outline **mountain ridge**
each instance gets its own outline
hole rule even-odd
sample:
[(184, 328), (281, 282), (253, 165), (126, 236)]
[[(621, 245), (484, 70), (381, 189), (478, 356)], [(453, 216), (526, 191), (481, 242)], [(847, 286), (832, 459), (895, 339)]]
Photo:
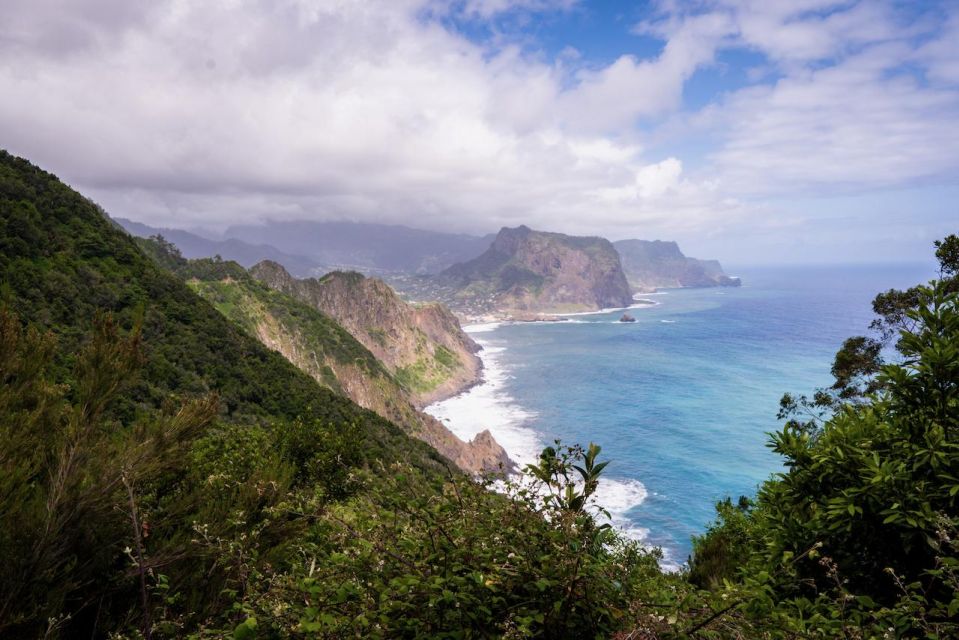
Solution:
[(326, 268), (318, 262), (305, 256), (286, 253), (271, 245), (258, 243), (252, 244), (236, 238), (229, 238), (218, 240), (199, 234), (179, 229), (155, 227), (121, 217), (113, 217), (112, 220), (133, 236), (144, 238), (159, 236), (173, 243), (186, 259), (208, 258), (218, 255), (227, 260), (234, 260), (246, 269), (263, 260), (268, 259), (279, 262), (292, 272), (302, 277), (312, 275)]
[(612, 243), (620, 255), (624, 271), (631, 286), (637, 291), (646, 292), (661, 288), (732, 286), (740, 286), (740, 280), (726, 275), (718, 260), (701, 260), (685, 256), (675, 241), (627, 239)]
[(233, 238), (249, 242), (265, 242), (293, 255), (302, 255), (336, 269), (361, 271), (368, 274), (382, 272), (437, 273), (454, 263), (474, 257), (485, 251), (492, 237), (424, 230), (400, 225), (355, 222), (273, 221), (264, 224), (235, 225), (225, 229), (224, 238)]
[[(496, 243), (497, 235), (478, 236), (431, 231), (398, 225), (351, 222), (286, 221), (229, 227), (219, 238), (178, 229), (154, 227), (117, 216), (114, 221), (134, 235), (145, 238), (160, 235), (174, 242), (186, 258), (193, 259), (219, 255), (249, 268), (264, 260), (276, 261), (297, 278), (317, 276), (330, 271), (356, 271), (385, 278), (394, 287), (428, 290), (410, 279), (457, 271), (461, 264), (472, 262)], [(675, 241), (627, 239), (612, 242), (631, 288), (636, 292), (648, 292), (659, 288), (737, 286), (737, 279), (726, 275), (719, 261), (698, 259), (685, 256)], [(445, 303), (455, 302), (450, 294), (434, 297)], [(273, 238), (281, 248), (263, 241)]]
[(235, 262), (209, 258), (188, 260), (180, 256), (172, 244), (155, 239), (139, 239), (139, 243), (150, 256), (184, 280), (188, 286), (235, 324), (269, 348), (276, 351), (323, 386), (394, 423), (416, 438), (425, 441), (463, 470), (474, 474), (507, 470), (513, 467), (505, 452), (488, 433), (479, 434), (471, 443), (460, 440), (440, 422), (414, 406), (410, 392), (402, 387), (380, 361), (332, 318), (283, 292), (270, 288), (254, 279), (247, 270)]
[(439, 303), (431, 302), (413, 306), (404, 301), (383, 281), (354, 272), (332, 271), (321, 278), (295, 279), (279, 263), (264, 261), (249, 269), (252, 277), (271, 288), (285, 293), (332, 317), (375, 355), (410, 393), (415, 407), (422, 408), (433, 402), (459, 393), (478, 381), (483, 362), (475, 355), (481, 349), (462, 329), (456, 317)]
[(580, 237), (550, 232), (535, 231), (522, 224), (518, 227), (501, 229), (487, 251), (475, 259), (448, 267), (439, 277), (457, 289), (456, 298), (485, 301), (490, 310), (500, 312), (527, 312), (531, 313), (589, 311), (613, 307), (626, 307), (632, 303), (632, 297), (617, 252), (608, 240), (598, 237)]

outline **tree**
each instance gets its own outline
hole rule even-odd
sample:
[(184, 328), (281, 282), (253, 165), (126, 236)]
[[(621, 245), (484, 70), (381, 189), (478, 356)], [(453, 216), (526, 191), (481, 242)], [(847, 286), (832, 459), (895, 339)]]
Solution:
[[(845, 404), (863, 402), (882, 387), (886, 380), (879, 376), (884, 364), (883, 353), (895, 337), (899, 339), (904, 335), (912, 335), (922, 330), (921, 321), (914, 313), (923, 303), (921, 287), (917, 286), (903, 291), (892, 289), (877, 295), (871, 304), (876, 317), (870, 325), (876, 337), (858, 336), (848, 338), (836, 354), (831, 370), (835, 382), (829, 388), (816, 390), (812, 396), (785, 394), (780, 402), (779, 419), (788, 419), (793, 426), (802, 426), (806, 431), (815, 432), (825, 419)], [(959, 293), (959, 236), (953, 234), (934, 242), (936, 258), (939, 264), (939, 277), (934, 286), (944, 294)], [(897, 342), (894, 346), (901, 353), (901, 344)]]
[[(35, 329), (23, 330), (15, 316), (0, 308), (0, 443), (0, 544), (0, 632), (16, 630), (24, 634), (49, 620), (82, 615), (94, 601), (131, 586), (124, 580), (106, 581), (126, 546), (139, 541), (130, 536), (130, 517), (138, 528), (135, 489), (180, 464), (192, 439), (215, 419), (218, 402), (214, 396), (190, 402), (171, 415), (158, 416), (128, 425), (118, 424), (110, 412), (111, 402), (133, 381), (142, 361), (139, 330), (122, 336), (109, 315), (99, 316), (88, 344), (76, 355), (72, 387), (51, 384), (46, 377), (56, 346), (54, 338)], [(138, 572), (143, 577), (144, 561), (141, 544)]]
[[(959, 631), (959, 555), (956, 540), (959, 520), (959, 316), (956, 271), (959, 239), (952, 236), (936, 244), (941, 278), (903, 292), (890, 291), (877, 297), (879, 339), (855, 338), (845, 343), (832, 370), (838, 383), (829, 391), (820, 390), (813, 401), (784, 398), (784, 412), (793, 416), (771, 440), (771, 447), (784, 458), (787, 471), (763, 484), (754, 505), (740, 512), (721, 504), (719, 521), (696, 543), (690, 575), (697, 583), (730, 595), (735, 590), (734, 614), (748, 614), (756, 627), (779, 633), (816, 633), (846, 637), (861, 637), (890, 632), (896, 637), (926, 634), (930, 637), (954, 637)], [(879, 349), (895, 336), (896, 362), (882, 363)], [(805, 421), (794, 417), (811, 407), (820, 413)]]

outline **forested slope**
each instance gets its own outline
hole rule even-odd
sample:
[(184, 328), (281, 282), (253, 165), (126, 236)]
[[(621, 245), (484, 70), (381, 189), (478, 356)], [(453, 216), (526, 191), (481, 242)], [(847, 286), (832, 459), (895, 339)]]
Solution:
[[(847, 340), (833, 362), (834, 385), (805, 397), (785, 396), (780, 426), (768, 443), (784, 458), (787, 470), (765, 482), (755, 497), (719, 503), (717, 520), (696, 542), (687, 572), (663, 574), (653, 552), (609, 529), (595, 495), (605, 466), (598, 447), (549, 447), (519, 482), (478, 483), (448, 468), (439, 454), (381, 418), (334, 394), (242, 330), (145, 255), (91, 203), (28, 162), (0, 153), (0, 628), (3, 638), (345, 638), (522, 638), (954, 638), (959, 634), (959, 237), (950, 236), (936, 246), (939, 276), (924, 285), (876, 297), (874, 333)], [(229, 263), (210, 263), (218, 281), (229, 278)]]
[[(486, 431), (471, 442), (461, 440), (435, 418), (418, 410), (414, 404), (416, 397), (411, 390), (403, 386), (381, 361), (333, 318), (284, 292), (267, 287), (237, 263), (216, 258), (185, 260), (174, 246), (161, 237), (137, 240), (138, 244), (159, 264), (174, 273), (238, 327), (284, 357), (322, 385), (391, 421), (412, 436), (426, 442), (463, 470), (473, 473), (506, 469), (512, 465), (504, 451)], [(389, 298), (383, 303), (391, 306), (398, 303)], [(366, 314), (368, 325), (372, 314)]]

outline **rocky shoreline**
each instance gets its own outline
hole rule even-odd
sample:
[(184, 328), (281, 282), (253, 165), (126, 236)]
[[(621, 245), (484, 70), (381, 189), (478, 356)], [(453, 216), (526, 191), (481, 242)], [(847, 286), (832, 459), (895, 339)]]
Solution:
[[(488, 428), (477, 434), (470, 440), (462, 439), (456, 435), (444, 424), (426, 411), (428, 405), (441, 402), (466, 393), (485, 382), (483, 375), (484, 365), (482, 358), (478, 355), (475, 359), (478, 364), (471, 379), (466, 381), (437, 395), (432, 401), (416, 408), (424, 420), (424, 426), (427, 430), (425, 441), (463, 470), (473, 474), (492, 473), (514, 473), (517, 469), (517, 465), (509, 456), (504, 447), (497, 442)], [(483, 348), (477, 345), (479, 351)]]

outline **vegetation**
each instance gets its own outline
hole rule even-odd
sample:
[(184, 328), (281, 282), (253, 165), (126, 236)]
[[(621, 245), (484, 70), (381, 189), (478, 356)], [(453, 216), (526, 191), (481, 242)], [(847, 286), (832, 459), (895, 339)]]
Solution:
[[(97, 207), (31, 164), (2, 152), (0, 159), (0, 298), (4, 309), (4, 335), (3, 350), (3, 402), (0, 406), (3, 495), (0, 556), (11, 572), (3, 575), (0, 635), (36, 637), (51, 618), (61, 621), (63, 634), (90, 637), (90, 630), (127, 629), (135, 587), (122, 548), (131, 544), (128, 525), (116, 525), (112, 509), (129, 510), (129, 497), (116, 484), (120, 468), (133, 486), (138, 513), (157, 508), (146, 544), (146, 556), (164, 558), (149, 570), (159, 576), (159, 565), (169, 568), (164, 588), (191, 587), (181, 598), (194, 621), (222, 609), (221, 596), (207, 598), (199, 585), (220, 583), (201, 577), (221, 560), (205, 565), (194, 560), (207, 552), (192, 543), (194, 522), (209, 522), (215, 532), (227, 523), (203, 516), (200, 506), (228, 513), (232, 504), (249, 520), (281, 498), (292, 474), (324, 501), (344, 493), (347, 479), (374, 462), (405, 461), (433, 482), (446, 470), (436, 451), (410, 438), (392, 424), (321, 387), (282, 358), (236, 328), (174, 276), (156, 266), (126, 234), (112, 226)], [(137, 476), (117, 464), (140, 455), (134, 433), (159, 433), (180, 409), (216, 396), (212, 418), (179, 433), (184, 447), (229, 433), (260, 433), (268, 445), (254, 474), (225, 477), (225, 500), (206, 499), (208, 477), (189, 480), (182, 468), (163, 476)], [(286, 435), (298, 429), (314, 434), (300, 459), (328, 461), (294, 473), (272, 458), (292, 454)], [(86, 356), (94, 343), (101, 354), (128, 339), (136, 358), (117, 365), (114, 358)], [(263, 535), (264, 550), (287, 547), (289, 538)], [(46, 546), (51, 535), (63, 548), (54, 553)], [(246, 526), (233, 524), (235, 535), (249, 536)], [(30, 558), (30, 565), (18, 568), (14, 558)], [(189, 458), (177, 450), (170, 456), (179, 463)], [(43, 603), (26, 596), (43, 593)], [(243, 508), (250, 500), (257, 510)]]
[[(605, 467), (598, 447), (549, 447), (519, 480), (477, 481), (452, 471), (438, 455), (391, 424), (335, 395), (262, 346), (147, 256), (95, 208), (49, 175), (4, 153), (0, 165), (0, 631), (3, 637), (123, 638), (472, 637), (590, 638), (947, 638), (959, 636), (959, 457), (956, 440), (959, 429), (959, 237), (936, 244), (941, 276), (924, 286), (877, 297), (876, 337), (850, 339), (835, 360), (835, 386), (783, 401), (784, 426), (770, 439), (788, 469), (765, 483), (755, 498), (720, 502), (716, 522), (696, 541), (688, 572), (662, 574), (655, 553), (617, 536), (594, 497)], [(239, 281), (245, 275), (219, 259), (190, 265), (197, 282)], [(169, 246), (144, 244), (168, 269), (184, 268)], [(227, 311), (236, 290), (215, 291)]]
[[(234, 324), (269, 347), (282, 353), (287, 359), (322, 385), (389, 420), (411, 434), (421, 436), (424, 430), (424, 416), (417, 412), (410, 398), (410, 392), (430, 391), (449, 377), (460, 365), (455, 353), (440, 345), (435, 350), (435, 359), (424, 357), (413, 366), (401, 369), (394, 376), (371, 352), (343, 327), (323, 312), (285, 292), (269, 288), (238, 264), (217, 258), (184, 260), (175, 246), (160, 236), (136, 241), (156, 263), (182, 278), (190, 288), (210, 303)], [(339, 277), (356, 286), (365, 279), (361, 274), (339, 273)], [(385, 347), (386, 331), (374, 328), (369, 330)], [(419, 350), (424, 353), (428, 351), (426, 336), (419, 332)]]
[(449, 379), (462, 364), (454, 353), (442, 345), (436, 346), (431, 355), (424, 335), (420, 334), (417, 338), (417, 352), (421, 354), (416, 361), (406, 366), (397, 368), (394, 375), (395, 380), (405, 389), (414, 394), (427, 393), (435, 389)]
[[(689, 579), (732, 605), (713, 623), (772, 637), (955, 637), (959, 632), (959, 544), (957, 540), (959, 485), (959, 320), (956, 276), (959, 271), (959, 238), (952, 236), (936, 244), (941, 270), (939, 279), (905, 292), (891, 291), (876, 297), (878, 338), (852, 338), (845, 343), (833, 366), (836, 384), (807, 398), (785, 397), (783, 402), (784, 428), (772, 436), (771, 447), (785, 458), (788, 471), (766, 482), (753, 503), (745, 499), (735, 508), (728, 501), (719, 505), (719, 520), (705, 536), (696, 541)], [(896, 337), (894, 363), (882, 362), (883, 345)]]
[[(506, 497), (449, 470), (441, 490), (428, 471), (406, 462), (364, 464), (359, 444), (323, 424), (299, 420), (267, 426), (216, 423), (217, 397), (203, 398), (128, 426), (108, 418), (110, 404), (126, 391), (143, 359), (139, 332), (123, 336), (107, 317), (97, 322), (95, 334), (77, 359), (77, 401), (65, 400), (62, 387), (47, 384), (54, 337), (23, 329), (9, 313), (1, 318), (4, 438), (2, 507), (6, 517), (0, 527), (5, 560), (0, 578), (0, 615), (5, 633), (28, 637), (51, 632), (70, 637), (111, 630), (144, 637), (204, 637), (395, 636), (532, 635), (557, 638), (601, 635), (618, 627), (628, 608), (632, 585), (658, 573), (655, 557), (620, 539), (587, 512), (604, 464), (597, 461), (599, 448), (548, 449), (531, 473), (532, 484), (508, 484)], [(570, 476), (575, 468), (582, 477), (578, 484)]]

